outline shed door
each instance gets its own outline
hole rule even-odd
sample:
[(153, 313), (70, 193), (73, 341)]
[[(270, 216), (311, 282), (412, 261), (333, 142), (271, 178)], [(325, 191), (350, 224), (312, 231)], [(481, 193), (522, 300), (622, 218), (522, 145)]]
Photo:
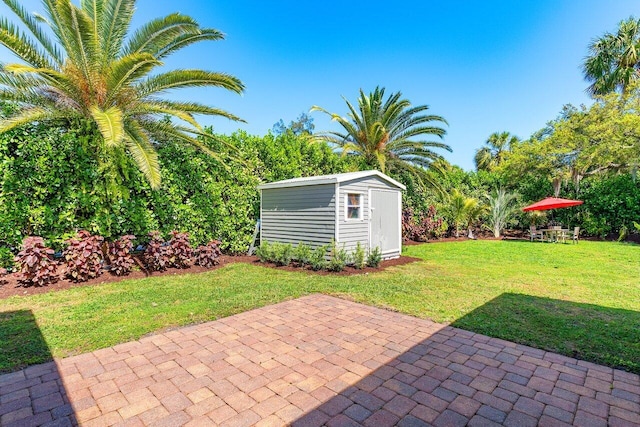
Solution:
[(396, 191), (391, 191), (377, 190), (371, 189), (371, 237), (370, 235), (371, 248), (380, 247), (382, 254), (400, 250), (400, 193)]

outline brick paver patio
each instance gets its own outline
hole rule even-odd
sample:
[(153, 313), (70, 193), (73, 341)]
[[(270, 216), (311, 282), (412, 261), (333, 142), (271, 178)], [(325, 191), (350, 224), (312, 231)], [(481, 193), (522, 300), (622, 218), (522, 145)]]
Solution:
[(8, 427), (38, 425), (61, 426), (75, 425), (240, 426), (318, 425), (339, 426), (359, 425), (372, 426), (484, 426), (495, 425), (520, 426), (623, 426), (640, 425), (640, 376), (415, 318), (323, 295), (313, 295), (211, 322), (171, 331), (109, 348), (44, 364), (0, 376), (0, 425)]

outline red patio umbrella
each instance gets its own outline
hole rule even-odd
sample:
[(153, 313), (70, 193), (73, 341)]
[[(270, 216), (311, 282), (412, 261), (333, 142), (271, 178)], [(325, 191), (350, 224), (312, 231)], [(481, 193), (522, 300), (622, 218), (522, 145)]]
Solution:
[(575, 200), (565, 199), (559, 198), (549, 197), (540, 201), (528, 206), (524, 207), (522, 211), (546, 210), (576, 206), (585, 203), (580, 200)]

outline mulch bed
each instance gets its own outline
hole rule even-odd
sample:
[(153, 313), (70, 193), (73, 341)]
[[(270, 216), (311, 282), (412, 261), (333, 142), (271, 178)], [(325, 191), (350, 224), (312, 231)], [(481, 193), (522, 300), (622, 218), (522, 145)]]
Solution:
[(224, 255), (219, 258), (220, 264), (212, 268), (206, 268), (194, 265), (187, 269), (179, 269), (173, 268), (160, 272), (150, 272), (144, 269), (139, 259), (135, 257), (138, 268), (127, 276), (119, 277), (106, 272), (99, 277), (85, 282), (76, 283), (63, 278), (64, 266), (58, 266), (58, 272), (61, 279), (54, 283), (40, 287), (25, 287), (19, 284), (17, 272), (0, 278), (0, 299), (4, 299), (18, 295), (25, 296), (63, 290), (75, 287), (92, 286), (132, 279), (142, 279), (146, 277), (157, 277), (170, 275), (195, 274), (212, 271), (232, 263), (248, 263), (286, 271), (304, 271), (310, 274), (347, 276), (357, 274), (365, 274), (382, 271), (389, 267), (420, 261), (420, 259), (405, 256), (395, 259), (383, 261), (379, 268), (371, 268), (367, 267), (359, 270), (352, 267), (346, 267), (343, 272), (313, 271), (307, 267), (303, 268), (291, 266), (279, 267), (269, 263), (261, 263), (256, 256), (232, 256)]

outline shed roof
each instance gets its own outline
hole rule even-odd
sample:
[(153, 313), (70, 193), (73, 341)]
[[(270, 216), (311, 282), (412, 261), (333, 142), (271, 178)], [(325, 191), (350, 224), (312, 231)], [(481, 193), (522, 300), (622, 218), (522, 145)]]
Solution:
[(367, 177), (375, 176), (404, 191), (406, 187), (402, 184), (386, 175), (376, 170), (369, 170), (367, 171), (363, 171), (337, 174), (317, 176), (297, 178), (262, 184), (257, 187), (259, 190), (267, 189), (293, 187), (314, 185), (339, 183)]

